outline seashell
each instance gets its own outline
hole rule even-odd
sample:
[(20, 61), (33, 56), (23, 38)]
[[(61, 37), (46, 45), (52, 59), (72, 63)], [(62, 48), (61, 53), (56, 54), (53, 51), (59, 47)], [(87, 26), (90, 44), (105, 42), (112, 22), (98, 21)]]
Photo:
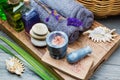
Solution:
[(8, 59), (10, 60), (6, 60), (6, 62), (7, 70), (12, 73), (14, 73), (18, 75), (21, 75), (24, 71), (24, 67), (23, 63), (19, 60), (17, 58), (13, 57), (13, 58)]
[(114, 35), (113, 32), (117, 29), (111, 29), (113, 30), (107, 29), (109, 28), (98, 26), (100, 27), (98, 27), (93, 30), (89, 30), (83, 33), (83, 35), (88, 34), (90, 35), (87, 37), (91, 38), (94, 42), (108, 42), (106, 41), (110, 42), (115, 39), (112, 39), (118, 35)]

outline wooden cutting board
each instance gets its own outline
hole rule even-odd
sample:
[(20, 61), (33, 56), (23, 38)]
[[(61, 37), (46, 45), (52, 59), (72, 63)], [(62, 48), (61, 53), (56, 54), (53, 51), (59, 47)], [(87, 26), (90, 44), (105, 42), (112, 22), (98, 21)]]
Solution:
[[(69, 64), (66, 59), (67, 58), (65, 58), (58, 60), (51, 58), (51, 55), (50, 57), (48, 50), (42, 58), (43, 61), (48, 64), (57, 69), (61, 70), (63, 72), (67, 73), (67, 74), (77, 78), (80, 79), (85, 79), (85, 78), (91, 67), (93, 63), (93, 61), (92, 57), (88, 56), (78, 62), (74, 64)], [(67, 52), (70, 53), (71, 51), (75, 51), (73, 50), (69, 48), (68, 48)]]
[[(79, 72), (83, 75), (77, 76), (79, 75), (76, 76), (78, 78), (84, 78), (85, 80), (90, 78), (90, 77), (94, 72), (100, 65), (103, 62), (116, 50), (120, 43), (120, 35), (116, 33), (114, 33), (118, 36), (114, 38), (115, 40), (110, 43), (109, 42), (103, 43), (104, 42), (98, 43), (96, 43), (91, 40), (86, 36), (82, 35), (80, 35), (80, 37), (77, 41), (72, 44), (69, 44), (68, 48), (69, 48), (68, 52), (71, 48), (71, 50), (75, 50), (83, 47), (87, 45), (90, 45), (88, 46), (92, 47), (93, 51), (91, 56), (89, 57), (84, 58), (83, 61), (83, 62), (88, 63), (88, 60), (90, 60), (90, 63), (88, 64), (86, 64), (90, 66), (86, 67), (85, 68), (85, 70), (84, 75), (83, 72)], [(30, 41), (30, 37), (24, 32), (26, 31), (19, 32), (19, 33), (13, 30), (13, 29), (7, 22), (3, 22), (0, 28), (2, 30), (7, 34), (18, 44), (28, 52), (39, 61), (46, 59), (46, 57), (47, 57), (52, 60), (49, 56), (46, 47), (42, 48), (38, 48), (33, 46)], [(53, 69), (57, 72), (57, 73), (61, 75), (64, 79), (68, 80), (69, 79), (75, 79), (70, 77), (72, 76), (69, 76), (63, 73), (64, 72), (75, 77), (75, 76), (74, 74), (68, 73), (65, 71), (64, 70), (66, 69), (61, 69), (56, 66), (55, 65), (56, 62), (56, 64), (63, 62), (64, 62), (64, 64), (68, 66), (68, 65), (70, 66), (69, 64), (67, 64), (65, 59), (61, 60), (63, 61), (53, 61), (55, 62), (52, 66), (57, 67), (55, 68), (58, 70)], [(99, 26), (103, 26), (103, 25), (95, 21), (94, 22), (91, 28), (94, 28)], [(82, 67), (77, 65), (71, 65), (73, 66), (75, 66), (70, 68), (74, 69), (72, 68), (78, 69), (80, 68), (76, 68), (77, 67)], [(81, 60), (78, 64), (82, 64), (83, 66), (83, 64)], [(93, 64), (91, 67), (92, 62), (92, 58), (93, 60)], [(74, 72), (77, 70), (74, 70), (72, 71)], [(84, 65), (85, 67), (86, 65), (85, 63)], [(52, 64), (51, 63), (49, 63), (50, 65)]]
[[(61, 60), (56, 60), (50, 57), (49, 52), (46, 52), (44, 56), (43, 54), (42, 60), (46, 63), (56, 68), (57, 69), (70, 75), (80, 79), (84, 79), (86, 78), (88, 73), (89, 73), (91, 66), (93, 67), (91, 68), (96, 67), (94, 66), (105, 57), (102, 56), (105, 56), (106, 59), (108, 57), (105, 55), (109, 54), (109, 51), (111, 51), (113, 47), (117, 42), (118, 41), (120, 40), (120, 36), (119, 38), (116, 37), (114, 41), (110, 43), (111, 42), (104, 42), (106, 43), (101, 42), (101, 43), (94, 42), (86, 36), (82, 35), (81, 35), (79, 40), (73, 44), (71, 45), (69, 45), (68, 52), (69, 53), (75, 50), (86, 46), (87, 45), (91, 47), (93, 52), (92, 52), (91, 56), (85, 58), (76, 64), (74, 65), (68, 64), (65, 58)], [(96, 25), (91, 28), (94, 28), (100, 26), (96, 24)], [(93, 66), (92, 65), (92, 61), (94, 61)], [(75, 67), (76, 65), (77, 67), (77, 68)]]

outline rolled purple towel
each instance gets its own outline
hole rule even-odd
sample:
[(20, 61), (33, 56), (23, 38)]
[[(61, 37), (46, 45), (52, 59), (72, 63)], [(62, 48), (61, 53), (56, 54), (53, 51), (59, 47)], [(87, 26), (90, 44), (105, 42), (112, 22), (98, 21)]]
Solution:
[[(77, 8), (83, 8), (84, 6), (73, 0), (38, 0), (40, 1), (49, 7), (58, 11), (62, 16), (66, 17), (70, 16), (72, 12), (74, 12), (78, 10)], [(75, 11), (75, 9), (76, 9), (76, 10)]]
[[(68, 35), (69, 39), (69, 43), (71, 43), (77, 40), (78, 39), (80, 34), (79, 31), (78, 27), (70, 26), (67, 25), (67, 19), (65, 18), (58, 21), (55, 16), (50, 16), (50, 15), (44, 8), (39, 5), (33, 0), (31, 0), (31, 4), (35, 9), (36, 7), (37, 12), (39, 13), (39, 17), (40, 19), (43, 23), (47, 24), (49, 30), (52, 31), (62, 31), (66, 33)], [(49, 16), (49, 21), (46, 21), (46, 20)]]
[(60, 21), (56, 28), (56, 30), (66, 32), (66, 33), (69, 37), (69, 43), (72, 43), (79, 38), (80, 34), (78, 27), (71, 26), (67, 26), (67, 20), (63, 20), (61, 21)]
[(81, 4), (74, 0), (38, 0), (40, 1), (49, 7), (55, 10), (57, 10), (58, 13), (67, 18), (69, 17), (74, 18), (76, 18), (82, 21), (80, 22), (83, 22), (83, 26), (82, 24), (83, 28), (84, 29), (80, 29), (80, 31), (83, 31), (89, 28), (92, 24), (94, 20), (94, 17), (92, 12), (87, 9)]

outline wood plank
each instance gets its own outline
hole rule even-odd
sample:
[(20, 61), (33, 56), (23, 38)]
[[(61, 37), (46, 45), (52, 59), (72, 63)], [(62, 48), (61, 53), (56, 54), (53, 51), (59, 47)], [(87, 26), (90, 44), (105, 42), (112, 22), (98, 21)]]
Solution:
[[(40, 60), (43, 55), (43, 53), (44, 53), (45, 49), (43, 50), (43, 48), (40, 48), (40, 51), (39, 48), (34, 47), (31, 43), (30, 41), (30, 37), (26, 34), (24, 30), (22, 32), (19, 32), (19, 33), (14, 30), (13, 29), (7, 22), (4, 22), (2, 25), (4, 25), (0, 27), (0, 29), (2, 29), (5, 33), (8, 34), (12, 39), (15, 40), (16, 43), (18, 43), (19, 45), (24, 48), (25, 46), (28, 46), (25, 48), (27, 52), (28, 51), (30, 54), (32, 54), (32, 56), (33, 56), (39, 60)], [(23, 43), (25, 43), (23, 44)], [(43, 52), (42, 51), (43, 51)], [(34, 53), (34, 54), (33, 54)]]
[[(93, 42), (86, 37), (83, 36), (79, 38), (81, 39), (77, 42), (80, 42), (82, 44), (80, 45), (76, 43), (76, 44), (80, 46), (75, 47), (78, 48), (82, 46), (87, 45), (88, 45), (92, 47), (93, 51), (92, 56), (90, 56), (94, 58), (94, 63), (93, 68), (94, 70), (90, 69), (92, 70), (89, 72), (93, 73), (94, 71), (98, 66), (102, 61), (108, 59), (108, 58), (112, 53), (118, 46), (119, 45), (115, 43), (117, 43), (118, 42), (114, 41), (111, 43), (96, 43)], [(64, 65), (65, 65), (62, 61), (60, 62), (53, 59), (47, 54), (46, 54), (42, 57), (44, 62), (48, 63), (48, 64), (53, 66), (63, 71), (67, 72), (67, 70)], [(57, 61), (58, 63), (59, 64), (63, 65), (61, 69), (60, 65), (58, 65), (57, 66)], [(108, 48), (106, 48), (106, 44), (107, 44), (108, 47), (108, 44), (110, 44)], [(116, 41), (117, 39), (119, 37), (116, 37)], [(68, 73), (72, 73), (70, 72), (68, 71)], [(115, 47), (114, 44), (116, 44)], [(103, 46), (104, 47), (101, 46), (102, 44)], [(104, 46), (105, 44), (105, 48)], [(68, 52), (70, 52), (69, 50)], [(65, 63), (65, 60), (64, 61)]]
[(110, 56), (118, 47), (120, 45), (120, 41), (119, 39), (118, 43), (116, 43), (108, 53), (96, 64), (97, 65), (90, 69), (90, 70), (87, 76), (89, 77), (86, 77), (86, 80), (88, 80), (90, 76), (92, 76), (93, 73), (98, 70), (101, 66)]
[[(70, 75), (79, 79), (85, 79), (85, 78), (91, 67), (93, 63), (93, 59), (90, 57), (89, 56), (81, 60), (75, 64), (69, 64), (66, 60), (66, 58), (60, 60), (56, 60), (50, 57), (49, 52), (46, 52), (44, 56), (42, 58), (43, 61), (56, 68), (57, 69), (62, 70), (60, 71), (65, 72)], [(68, 50), (68, 54), (69, 52), (71, 50)]]
[(91, 80), (120, 80), (120, 75), (119, 77), (120, 71), (120, 66), (116, 65), (107, 65), (105, 64), (100, 67), (102, 69), (98, 69), (100, 70), (96, 72), (91, 78)]
[[(93, 58), (94, 62), (93, 66), (92, 67), (88, 73), (88, 75), (93, 73), (94, 71), (105, 58), (105, 57), (108, 58), (118, 46), (120, 41), (120, 36), (117, 34), (118, 35), (112, 43), (107, 43), (109, 42), (103, 43), (95, 43), (93, 42), (85, 36), (81, 35), (79, 39), (73, 44), (71, 44), (70, 43), (69, 48), (75, 49), (74, 50), (82, 47), (86, 45), (90, 45), (93, 49), (94, 50), (91, 57)], [(37, 48), (35, 47), (31, 44), (29, 36), (25, 34), (25, 32), (23, 31), (19, 33), (15, 32), (9, 25), (7, 22), (4, 22), (2, 25), (4, 26), (0, 27), (0, 29), (1, 29), (5, 32), (21, 46), (27, 51), (31, 54), (37, 59), (38, 59), (40, 62), (42, 57), (46, 52), (47, 51), (46, 48)], [(92, 27), (93, 28), (101, 25), (103, 25), (95, 21)], [(114, 47), (115, 46), (117, 47)], [(107, 47), (109, 48), (106, 48)], [(98, 49), (100, 50), (97, 50)]]
[[(41, 56), (42, 58), (44, 51), (45, 53), (45, 48), (40, 48), (40, 49), (36, 47), (33, 46), (30, 41), (30, 37), (24, 32), (26, 31), (19, 32), (19, 33), (13, 30), (13, 28), (6, 22), (0, 22), (1, 23), (0, 26), (0, 30), (4, 31), (5, 33), (11, 37), (14, 41), (28, 52), (35, 58), (39, 61), (41, 62)], [(72, 77), (65, 74), (56, 70), (57, 69), (53, 69), (57, 72), (58, 72), (58, 74), (66, 80), (70, 79), (70, 80), (74, 79), (73, 80), (75, 79), (73, 78)]]
[(110, 58), (105, 64), (114, 65), (120, 65), (120, 45), (115, 52), (114, 51), (114, 55), (113, 53), (112, 56)]
[(60, 76), (64, 78), (64, 80), (77, 80), (77, 79), (66, 74), (56, 69), (54, 69)]

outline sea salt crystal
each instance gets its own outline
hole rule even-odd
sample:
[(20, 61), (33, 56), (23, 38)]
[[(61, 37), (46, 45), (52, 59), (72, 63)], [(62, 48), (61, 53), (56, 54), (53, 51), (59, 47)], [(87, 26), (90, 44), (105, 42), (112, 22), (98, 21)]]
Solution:
[(65, 39), (61, 36), (55, 36), (52, 41), (53, 46), (54, 45), (58, 45), (58, 46), (62, 45), (65, 41)]

